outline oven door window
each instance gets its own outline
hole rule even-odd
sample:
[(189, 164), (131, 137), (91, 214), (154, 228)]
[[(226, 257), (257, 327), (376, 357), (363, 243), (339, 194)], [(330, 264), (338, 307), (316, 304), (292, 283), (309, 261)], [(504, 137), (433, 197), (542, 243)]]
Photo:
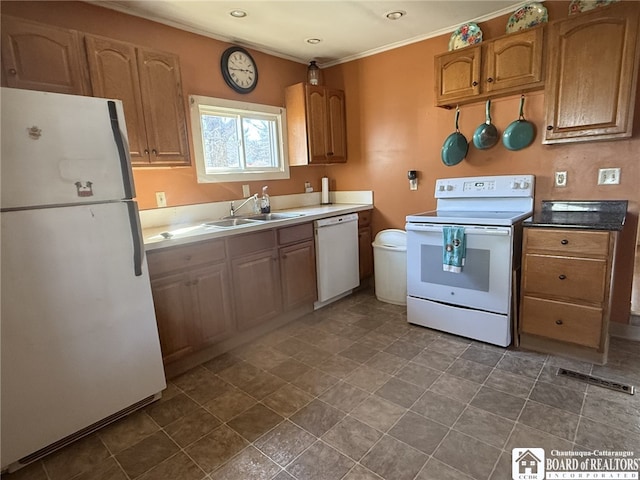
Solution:
[(472, 226), (464, 228), (467, 246), (466, 250), (465, 263), (460, 273), (443, 271), (443, 240), (442, 227), (438, 225), (407, 224), (407, 285), (408, 295), (440, 302), (498, 313), (508, 313), (511, 296), (512, 260), (512, 227), (484, 227)]

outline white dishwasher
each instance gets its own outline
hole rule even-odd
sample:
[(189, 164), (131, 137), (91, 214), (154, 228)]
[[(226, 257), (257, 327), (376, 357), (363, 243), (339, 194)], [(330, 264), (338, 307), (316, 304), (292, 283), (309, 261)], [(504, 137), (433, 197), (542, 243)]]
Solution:
[(318, 299), (313, 308), (318, 309), (351, 293), (353, 288), (359, 285), (358, 219), (358, 213), (326, 218), (314, 222), (315, 232)]

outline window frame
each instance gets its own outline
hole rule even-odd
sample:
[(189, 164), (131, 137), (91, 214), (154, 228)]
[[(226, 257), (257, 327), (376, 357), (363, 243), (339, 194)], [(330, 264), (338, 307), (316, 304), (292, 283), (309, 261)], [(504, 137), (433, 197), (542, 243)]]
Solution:
[[(255, 181), (290, 179), (290, 170), (289, 166), (286, 127), (286, 109), (281, 107), (196, 95), (189, 96), (192, 137), (194, 148), (194, 161), (196, 165), (198, 183), (248, 182)], [(274, 116), (276, 127), (274, 147), (278, 153), (280, 165), (274, 169), (258, 170), (254, 168), (243, 170), (230, 170), (226, 172), (207, 173), (204, 154), (201, 120), (201, 112), (208, 108), (213, 112), (230, 113), (250, 118), (264, 119), (265, 116)], [(246, 165), (246, 157), (242, 159), (241, 164)], [(244, 157), (244, 148), (241, 148), (241, 153)], [(256, 115), (252, 117), (252, 113)]]

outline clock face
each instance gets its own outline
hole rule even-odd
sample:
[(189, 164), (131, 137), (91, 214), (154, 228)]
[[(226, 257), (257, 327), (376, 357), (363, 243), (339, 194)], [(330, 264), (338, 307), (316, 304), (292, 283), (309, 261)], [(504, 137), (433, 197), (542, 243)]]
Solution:
[(223, 76), (227, 84), (236, 91), (240, 93), (249, 93), (256, 87), (258, 78), (258, 72), (257, 67), (252, 57), (247, 51), (240, 47), (231, 47), (223, 53), (221, 60), (221, 68)]

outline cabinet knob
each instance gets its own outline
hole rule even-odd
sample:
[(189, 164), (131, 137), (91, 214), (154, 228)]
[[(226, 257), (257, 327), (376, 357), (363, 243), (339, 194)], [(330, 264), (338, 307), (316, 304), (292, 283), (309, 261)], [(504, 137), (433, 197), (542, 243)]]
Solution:
[(489, 77), (487, 80), (488, 83), (491, 83), (495, 80), (491, 77)]
[(554, 322), (558, 325), (562, 325), (563, 323), (563, 321), (559, 319)]
[(156, 149), (152, 149), (152, 152), (154, 156), (157, 156), (158, 153)]
[(561, 280), (565, 280), (567, 278), (566, 275), (562, 274), (557, 277)]
[(149, 155), (149, 151), (148, 149), (144, 149), (144, 153), (145, 155)]
[(10, 70), (9, 68), (9, 73), (14, 76), (17, 75), (17, 70), (13, 68), (11, 68)]
[(549, 131), (553, 130), (553, 126), (551, 125), (549, 125), (545, 128)]
[(478, 85), (478, 82), (477, 81), (473, 81), (472, 84), (473, 88), (474, 87)]
[(566, 239), (562, 239), (560, 243), (563, 245), (566, 245), (570, 242)]

